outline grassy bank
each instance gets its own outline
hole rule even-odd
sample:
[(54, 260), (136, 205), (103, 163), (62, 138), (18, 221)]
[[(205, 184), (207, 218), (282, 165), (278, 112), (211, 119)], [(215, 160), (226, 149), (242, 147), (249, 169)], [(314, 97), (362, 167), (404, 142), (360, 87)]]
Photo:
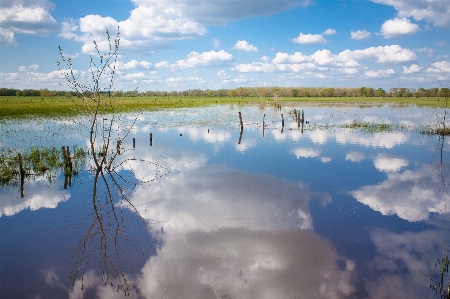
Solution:
[[(157, 109), (171, 108), (194, 107), (222, 104), (273, 103), (273, 98), (246, 97), (242, 98), (236, 97), (122, 97), (118, 98), (113, 98), (115, 112), (122, 112), (135, 111), (140, 109), (149, 111)], [(0, 97), (0, 117), (52, 116), (65, 116), (78, 114), (80, 110), (78, 105), (81, 105), (81, 100), (74, 97), (70, 98), (62, 97)], [(323, 97), (288, 97), (277, 100), (283, 105), (287, 105), (290, 103), (320, 103), (324, 104), (345, 103), (350, 103), (354, 104), (363, 103), (368, 104), (372, 103), (376, 105), (378, 104), (391, 103), (400, 105), (409, 104), (414, 104), (419, 106), (436, 107), (440, 106), (444, 108), (445, 102), (443, 99), (435, 98), (407, 98), (385, 97), (344, 97), (340, 98), (336, 97), (329, 98)]]

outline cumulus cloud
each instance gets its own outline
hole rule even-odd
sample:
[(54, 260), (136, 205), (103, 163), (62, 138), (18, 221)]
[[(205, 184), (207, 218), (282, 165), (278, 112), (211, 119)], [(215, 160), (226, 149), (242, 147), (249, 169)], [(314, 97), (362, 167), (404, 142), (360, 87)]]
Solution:
[(318, 34), (308, 34), (300, 33), (298, 37), (296, 38), (291, 39), (292, 41), (293, 42), (301, 44), (323, 44), (327, 43), (327, 41), (322, 35)]
[(428, 68), (427, 71), (429, 73), (450, 73), (450, 62), (448, 61), (439, 61), (432, 64), (432, 67)]
[(326, 30), (321, 34), (324, 35), (333, 35), (337, 33), (335, 29), (330, 28)]
[(336, 142), (340, 144), (348, 144), (346, 143), (355, 144), (359, 144), (368, 147), (379, 148), (377, 147), (386, 148), (392, 148), (399, 145), (406, 143), (409, 139), (409, 135), (402, 133), (376, 133), (369, 136), (353, 134), (350, 134), (344, 130), (336, 133)]
[(220, 78), (225, 79), (229, 79), (230, 77), (227, 73), (226, 71), (222, 70), (219, 71), (215, 74)]
[(231, 21), (258, 15), (270, 15), (293, 7), (310, 5), (311, 0), (296, 0), (266, 1), (263, 6), (259, 1), (244, 1), (246, 2), (220, 0), (216, 1), (198, 0), (167, 0), (162, 7), (160, 1), (154, 0), (133, 0), (135, 7), (130, 13), (129, 17), (121, 22), (109, 17), (104, 17), (97, 15), (88, 15), (79, 19), (77, 24), (65, 24), (61, 36), (83, 42), (83, 52), (91, 54), (94, 50), (91, 40), (96, 40), (101, 49), (108, 49), (104, 31), (107, 29), (114, 34), (120, 25), (121, 43), (122, 48), (135, 51), (143, 49), (155, 49), (167, 47), (172, 42), (176, 40), (182, 40), (200, 37), (205, 35), (207, 31), (205, 25), (220, 25)]
[[(297, 72), (307, 70), (328, 71), (331, 69), (338, 69), (347, 74), (353, 74), (358, 72), (357, 68), (361, 67), (359, 60), (375, 59), (379, 63), (402, 63), (416, 60), (416, 55), (413, 51), (403, 48), (398, 45), (385, 46), (373, 47), (360, 50), (346, 50), (334, 55), (330, 50), (319, 50), (310, 55), (306, 55), (300, 52), (296, 52), (293, 54), (278, 52), (270, 62), (267, 57), (261, 62), (254, 62), (250, 64), (237, 64), (231, 69), (241, 72)], [(392, 69), (377, 71), (368, 71), (366, 76), (375, 77), (390, 76), (396, 72)]]
[(185, 68), (202, 67), (206, 67), (214, 65), (214, 66), (226, 64), (234, 60), (234, 56), (223, 50), (217, 51), (212, 51), (200, 53), (196, 52), (192, 52), (187, 55), (187, 59), (183, 60), (179, 60), (174, 64), (170, 66), (173, 68)]
[(145, 61), (138, 61), (133, 59), (133, 60), (130, 61), (125, 63), (118, 61), (116, 67), (117, 70), (122, 70), (139, 69), (141, 68), (148, 69), (153, 65), (149, 62)]
[(234, 45), (233, 49), (239, 50), (247, 52), (257, 52), (258, 50), (259, 49), (255, 46), (248, 43), (248, 42), (244, 40), (240, 40)]
[(389, 46), (385, 46), (371, 47), (361, 50), (346, 50), (338, 54), (342, 59), (349, 59), (351, 58), (356, 60), (365, 59), (376, 59), (377, 62), (382, 63), (397, 63), (413, 61), (417, 59), (416, 54), (412, 51), (408, 49), (403, 48), (398, 45), (391, 45)]
[(364, 29), (363, 30), (351, 31), (351, 39), (358, 40), (366, 40), (371, 38), (372, 34)]
[(174, 87), (182, 85), (187, 83), (192, 84), (203, 84), (207, 81), (200, 77), (196, 77), (192, 76), (194, 77), (170, 77), (165, 80), (165, 81), (168, 85), (169, 86)]
[(382, 172), (390, 173), (391, 172), (397, 172), (401, 170), (401, 168), (405, 167), (409, 165), (408, 161), (402, 158), (387, 155), (383, 154), (378, 154), (376, 158), (374, 160), (374, 165), (376, 169)]
[[(446, 213), (446, 204), (450, 199), (450, 195), (440, 192), (438, 186), (443, 182), (428, 164), (414, 171), (408, 170), (401, 173), (389, 172), (387, 180), (377, 185), (368, 185), (351, 192), (352, 196), (360, 202), (366, 204), (374, 210), (380, 212), (384, 215), (390, 215), (394, 214), (403, 219), (414, 222), (428, 219), (430, 213)], [(430, 186), (436, 186), (436, 188), (430, 188)]]
[(345, 160), (348, 160), (352, 162), (360, 162), (364, 160), (365, 159), (365, 155), (363, 153), (357, 152), (351, 152), (346, 154)]
[(416, 64), (413, 64), (409, 67), (403, 67), (403, 73), (408, 74), (418, 73), (422, 68), (420, 67)]
[(367, 77), (374, 78), (381, 78), (390, 77), (396, 73), (394, 69), (388, 69), (384, 70), (375, 70), (377, 71), (372, 70), (366, 71), (365, 74)]
[(372, 2), (387, 5), (393, 6), (397, 11), (399, 17), (404, 18), (413, 17), (416, 21), (424, 20), (438, 27), (442, 27), (450, 30), (450, 7), (447, 0), (426, 0), (422, 1), (410, 0), (371, 0)]
[(168, 7), (164, 8), (159, 5), (154, 5), (150, 2), (140, 1), (138, 5), (130, 12), (130, 16), (126, 20), (118, 21), (111, 17), (105, 17), (98, 15), (88, 15), (79, 19), (78, 24), (67, 22), (63, 24), (63, 30), (60, 35), (66, 38), (76, 40), (84, 43), (82, 49), (84, 53), (93, 53), (95, 50), (92, 40), (96, 40), (99, 47), (102, 51), (108, 49), (108, 43), (106, 38), (105, 31), (108, 30), (113, 37), (117, 31), (118, 26), (120, 26), (120, 31), (121, 47), (130, 50), (136, 50), (144, 48), (153, 48), (166, 47), (171, 41), (188, 39), (206, 35), (206, 28), (198, 23), (185, 16), (180, 8), (176, 6)]
[[(137, 289), (148, 298), (195, 298), (202, 299), (219, 297), (224, 298), (294, 298), (300, 294), (306, 299), (317, 298), (338, 298), (350, 296), (356, 290), (350, 281), (354, 271), (354, 262), (347, 259), (339, 258), (334, 248), (324, 239), (316, 235), (301, 231), (254, 231), (243, 228), (222, 228), (212, 232), (194, 231), (182, 234), (166, 234), (166, 241), (159, 254), (150, 258), (139, 275)], [(344, 267), (339, 267), (340, 262)]]
[(381, 33), (387, 39), (400, 37), (403, 36), (410, 35), (414, 34), (420, 30), (418, 25), (411, 22), (409, 19), (405, 18), (395, 18), (395, 19), (384, 22), (381, 28)]
[(0, 2), (0, 45), (16, 45), (15, 34), (17, 33), (21, 34), (46, 35), (54, 31), (58, 30), (59, 27), (56, 21), (51, 15), (49, 11), (55, 7), (54, 3), (47, 0), (21, 0), (17, 1), (4, 1)]
[(53, 183), (49, 187), (47, 178), (41, 177), (43, 178), (38, 177), (33, 181), (28, 182), (25, 186), (25, 195), (22, 199), (17, 197), (17, 190), (13, 193), (8, 193), (6, 192), (2, 193), (2, 199), (0, 202), (0, 216), (11, 216), (20, 212), (25, 209), (29, 209), (35, 211), (44, 208), (56, 208), (59, 203), (66, 201), (70, 198), (70, 193), (65, 190), (61, 191), (59, 187), (64, 184), (62, 176), (57, 176)]

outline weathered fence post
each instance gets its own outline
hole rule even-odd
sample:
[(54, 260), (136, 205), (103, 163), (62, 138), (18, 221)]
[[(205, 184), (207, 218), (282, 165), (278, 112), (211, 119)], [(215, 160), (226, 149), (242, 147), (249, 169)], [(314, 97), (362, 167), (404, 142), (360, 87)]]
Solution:
[(150, 146), (152, 146), (152, 133), (150, 133)]
[(264, 139), (265, 125), (265, 114), (263, 115), (262, 128), (262, 135)]
[(135, 149), (135, 144), (136, 146), (135, 139), (135, 138), (133, 138), (133, 149)]
[(66, 148), (67, 162), (70, 170), (70, 174), (72, 174), (73, 170), (73, 166), (70, 153), (70, 147), (68, 146), (66, 146)]
[(283, 114), (281, 114), (282, 124), (282, 128), (284, 128), (284, 119)]
[(238, 112), (239, 116), (240, 124), (241, 132), (243, 129), (243, 123), (242, 119), (241, 112)]
[(21, 153), (19, 151), (18, 155), (18, 159), (20, 172), (21, 184), (21, 189), (20, 187), (21, 194), (21, 198), (25, 197), (24, 196), (24, 185), (25, 171), (23, 167), (23, 161)]

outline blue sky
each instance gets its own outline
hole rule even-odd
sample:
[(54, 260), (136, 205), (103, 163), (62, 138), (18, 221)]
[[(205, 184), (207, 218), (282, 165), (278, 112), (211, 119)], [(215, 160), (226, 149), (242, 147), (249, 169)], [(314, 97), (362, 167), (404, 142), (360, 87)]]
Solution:
[(114, 89), (119, 90), (174, 90), (235, 88), (243, 86), (291, 86), (362, 87), (384, 88), (399, 87), (425, 88), (449, 86), (450, 76), (450, 2), (445, 0), (242, 0), (54, 0), (0, 0), (0, 86), (19, 89), (34, 88), (65, 89), (56, 63), (59, 59), (58, 44), (67, 56), (73, 57), (74, 70), (83, 79), (89, 67), (89, 56), (94, 50), (92, 41), (96, 40), (104, 52), (106, 29), (115, 34), (119, 25), (121, 42)]

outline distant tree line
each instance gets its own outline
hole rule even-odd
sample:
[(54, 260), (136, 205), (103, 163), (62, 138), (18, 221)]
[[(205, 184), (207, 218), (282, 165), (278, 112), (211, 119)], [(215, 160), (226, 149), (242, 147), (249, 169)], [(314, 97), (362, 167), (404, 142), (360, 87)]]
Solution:
[[(381, 88), (375, 89), (370, 87), (348, 88), (305, 87), (278, 87), (241, 87), (234, 89), (223, 89), (213, 90), (191, 89), (183, 91), (151, 91), (139, 92), (138, 90), (126, 91), (113, 91), (111, 95), (114, 97), (185, 97), (193, 96), (198, 97), (261, 97), (259, 98), (274, 97), (278, 98), (285, 97), (448, 97), (450, 93), (449, 88), (432, 88), (428, 89), (422, 88), (417, 89), (411, 88), (396, 87), (385, 90)], [(81, 94), (71, 91), (60, 91), (44, 89), (37, 90), (29, 89), (22, 90), (7, 88), (0, 88), (0, 96), (61, 96), (70, 97), (75, 96), (79, 97), (84, 96), (90, 96), (88, 92)]]

